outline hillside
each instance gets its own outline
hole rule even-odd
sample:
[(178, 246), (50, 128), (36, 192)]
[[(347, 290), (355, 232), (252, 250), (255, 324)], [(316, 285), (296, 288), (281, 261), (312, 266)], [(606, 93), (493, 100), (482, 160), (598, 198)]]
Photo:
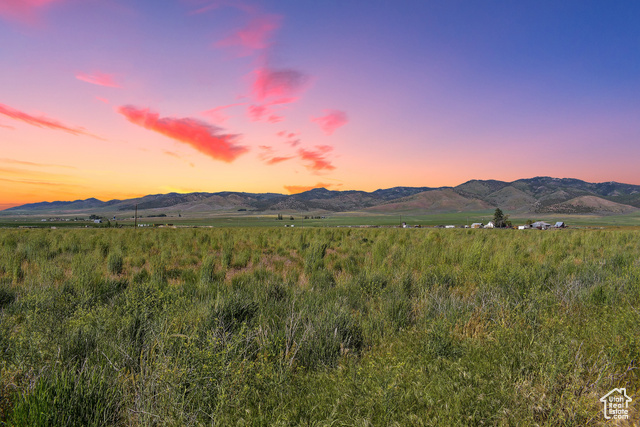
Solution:
[(150, 214), (184, 212), (192, 215), (243, 211), (252, 212), (367, 212), (390, 213), (395, 211), (421, 213), (489, 210), (497, 207), (513, 213), (576, 213), (613, 215), (634, 212), (640, 208), (640, 186), (614, 182), (592, 183), (570, 178), (535, 177), (508, 182), (493, 180), (472, 180), (454, 187), (396, 187), (369, 192), (356, 190), (338, 191), (319, 188), (293, 195), (269, 193), (222, 192), (212, 193), (200, 192), (184, 194), (175, 193), (148, 195), (143, 197), (124, 200), (112, 200), (104, 202), (94, 198), (83, 200), (33, 203), (7, 209), (1, 215), (86, 215), (90, 214), (129, 215), (137, 207), (139, 212), (146, 211)]
[(386, 213), (397, 212), (454, 212), (475, 211), (491, 209), (493, 206), (486, 202), (479, 199), (467, 198), (460, 195), (452, 189), (442, 189), (422, 192), (411, 196), (402, 198), (369, 208), (365, 209), (366, 211)]
[(625, 214), (640, 210), (638, 208), (627, 205), (621, 204), (595, 196), (582, 196), (580, 197), (574, 198), (565, 202), (549, 206), (544, 209), (544, 212), (557, 213), (576, 213), (619, 214)]

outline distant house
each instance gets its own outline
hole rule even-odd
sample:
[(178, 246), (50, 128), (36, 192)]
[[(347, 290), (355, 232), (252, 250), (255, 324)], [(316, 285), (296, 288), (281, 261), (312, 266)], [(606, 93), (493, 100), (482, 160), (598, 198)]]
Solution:
[(93, 222), (97, 224), (101, 224), (102, 222), (102, 220), (100, 219), (94, 219), (94, 220)]
[(402, 228), (407, 228), (407, 226), (406, 222), (402, 222)]
[(483, 224), (481, 223), (473, 223), (470, 227), (476, 229), (483, 228)]
[(452, 228), (455, 228), (455, 226), (453, 225), (447, 225), (444, 227), (448, 229)]
[(494, 228), (495, 226), (494, 222), (492, 221), (489, 222), (489, 223), (484, 226), (484, 228)]
[(530, 228), (528, 225), (521, 225), (517, 227), (519, 228), (517, 229), (522, 230)]
[(543, 221), (538, 221), (531, 224), (531, 228), (545, 230), (547, 229), (552, 225)]
[(554, 228), (565, 228), (566, 226), (564, 222), (560, 221), (558, 222), (556, 222), (555, 226), (554, 224)]

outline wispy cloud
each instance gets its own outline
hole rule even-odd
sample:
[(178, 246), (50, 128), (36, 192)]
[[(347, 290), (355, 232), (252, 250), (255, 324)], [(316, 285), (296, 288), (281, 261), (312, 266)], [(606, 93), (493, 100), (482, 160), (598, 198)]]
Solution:
[(25, 161), (15, 159), (5, 158), (0, 158), (0, 162), (4, 163), (20, 165), (26, 166), (43, 167), (48, 168), (52, 167), (57, 168), (74, 169), (78, 169), (72, 166), (52, 164), (40, 163)]
[(284, 105), (295, 102), (298, 98), (294, 97), (290, 97), (286, 98), (278, 98), (266, 103), (255, 105), (248, 105), (247, 112), (250, 120), (255, 121), (265, 121), (271, 123), (276, 123), (284, 120), (284, 117), (276, 114), (276, 111), (284, 106)]
[(335, 168), (330, 161), (326, 159), (325, 155), (334, 149), (333, 147), (325, 145), (317, 146), (315, 150), (309, 150), (301, 148), (298, 150), (298, 154), (301, 159), (306, 162), (305, 167), (310, 170), (316, 172), (334, 170)]
[(271, 165), (279, 164), (279, 163), (295, 158), (295, 156), (276, 156), (266, 161), (266, 164)]
[(0, 123), (0, 128), (4, 128), (13, 130), (16, 129), (12, 126), (6, 125), (4, 125)]
[(333, 184), (323, 183), (318, 183), (316, 184), (311, 186), (291, 185), (285, 185), (284, 188), (291, 194), (296, 194), (318, 188), (329, 188), (334, 185)]
[(166, 151), (165, 149), (164, 154), (165, 154), (171, 157), (187, 162), (191, 167), (195, 167), (194, 163), (187, 160), (183, 158), (183, 157), (176, 153), (171, 151)]
[(97, 71), (95, 73), (89, 74), (81, 72), (76, 73), (75, 76), (77, 79), (91, 84), (108, 87), (117, 88), (121, 88), (122, 86), (114, 80), (113, 74), (108, 74)]
[(260, 15), (252, 17), (246, 26), (238, 30), (229, 36), (215, 44), (216, 47), (238, 47), (238, 56), (245, 56), (250, 55), (256, 51), (264, 49), (270, 46), (272, 34), (281, 26), (282, 16), (278, 15)]
[(307, 75), (299, 71), (292, 69), (274, 69), (267, 67), (261, 67), (253, 71), (254, 77), (254, 81), (252, 87), (252, 94), (255, 99), (260, 102), (273, 102), (274, 98), (280, 100), (279, 103), (289, 103), (298, 99), (294, 96), (303, 89), (309, 80)]
[(314, 118), (310, 118), (312, 122), (318, 123), (321, 128), (327, 135), (331, 135), (335, 130), (344, 125), (348, 123), (348, 119), (346, 113), (342, 111), (336, 110), (324, 110), (324, 116)]
[(291, 146), (291, 147), (295, 147), (301, 143), (301, 141), (299, 138), (295, 138), (300, 134), (298, 133), (284, 131), (280, 131), (275, 135), (285, 138), (285, 143)]
[(36, 24), (38, 21), (38, 15), (40, 10), (55, 3), (61, 3), (65, 0), (4, 0), (0, 2), (0, 16), (6, 19), (28, 24)]
[(222, 129), (193, 118), (182, 118), (160, 117), (158, 113), (153, 112), (146, 108), (139, 108), (129, 105), (120, 107), (116, 110), (128, 119), (131, 123), (159, 133), (181, 142), (185, 143), (211, 158), (227, 162), (232, 162), (239, 156), (248, 151), (248, 147), (236, 144), (240, 136), (222, 133)]
[(275, 114), (272, 109), (272, 105), (273, 106), (281, 103), (275, 103), (271, 104), (257, 105), (252, 105), (248, 106), (247, 112), (250, 120), (255, 121), (265, 121), (269, 123), (277, 123), (285, 119), (283, 118), (285, 117)]
[(257, 156), (262, 160), (268, 165), (274, 165), (297, 157), (292, 155), (290, 156), (276, 156), (274, 153), (274, 149), (270, 146), (260, 145), (259, 148), (262, 152)]
[(304, 89), (309, 79), (307, 75), (301, 72), (291, 69), (274, 69), (267, 67), (261, 67), (253, 71), (254, 80), (252, 85), (251, 96), (257, 103), (248, 107), (247, 112), (250, 120), (255, 121), (265, 121), (271, 123), (277, 123), (285, 119), (284, 117), (276, 113), (278, 109), (282, 108), (287, 104), (291, 104), (300, 98), (296, 95)]
[(208, 118), (216, 123), (223, 123), (231, 117), (223, 112), (223, 111), (230, 108), (237, 106), (245, 105), (245, 103), (234, 103), (217, 107), (201, 112), (200, 114)]
[(97, 136), (88, 133), (84, 128), (76, 128), (65, 125), (55, 120), (43, 116), (39, 117), (34, 116), (18, 110), (3, 104), (0, 104), (0, 114), (2, 114), (13, 119), (38, 127), (65, 131), (75, 135), (85, 135), (95, 137)]
[(85, 188), (85, 186), (74, 184), (59, 183), (48, 181), (38, 181), (27, 179), (18, 179), (0, 178), (0, 181), (7, 182), (15, 184), (22, 184), (42, 186), (49, 186), (62, 187)]

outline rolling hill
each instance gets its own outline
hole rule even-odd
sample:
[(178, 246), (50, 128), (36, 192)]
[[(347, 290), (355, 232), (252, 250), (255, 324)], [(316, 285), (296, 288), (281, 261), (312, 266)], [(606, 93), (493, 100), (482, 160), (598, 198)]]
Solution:
[(522, 213), (590, 213), (612, 215), (634, 212), (640, 210), (640, 186), (614, 182), (592, 183), (570, 178), (537, 177), (509, 182), (494, 180), (471, 180), (455, 187), (397, 187), (369, 192), (353, 190), (337, 191), (319, 188), (293, 195), (270, 193), (221, 192), (213, 193), (200, 192), (184, 194), (174, 193), (149, 195), (135, 199), (102, 201), (92, 198), (84, 200), (31, 203), (1, 211), (1, 215), (42, 215), (127, 214), (137, 207), (139, 212), (158, 213), (188, 212), (193, 214), (206, 213), (247, 211), (260, 212), (360, 212), (381, 213), (404, 212), (421, 213), (479, 211), (500, 208), (507, 211)]

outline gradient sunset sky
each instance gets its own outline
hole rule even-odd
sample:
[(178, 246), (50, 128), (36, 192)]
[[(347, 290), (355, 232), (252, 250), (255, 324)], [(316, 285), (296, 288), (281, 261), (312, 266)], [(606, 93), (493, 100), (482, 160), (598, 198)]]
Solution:
[(96, 198), (104, 200), (170, 192), (225, 191), (293, 193), (320, 186), (336, 190), (372, 190), (397, 186), (454, 186), (471, 179), (512, 180), (537, 176), (570, 177), (593, 182), (616, 181), (640, 185), (640, 3), (636, 1), (594, 1), (262, 0), (0, 0), (0, 209), (31, 202)]

